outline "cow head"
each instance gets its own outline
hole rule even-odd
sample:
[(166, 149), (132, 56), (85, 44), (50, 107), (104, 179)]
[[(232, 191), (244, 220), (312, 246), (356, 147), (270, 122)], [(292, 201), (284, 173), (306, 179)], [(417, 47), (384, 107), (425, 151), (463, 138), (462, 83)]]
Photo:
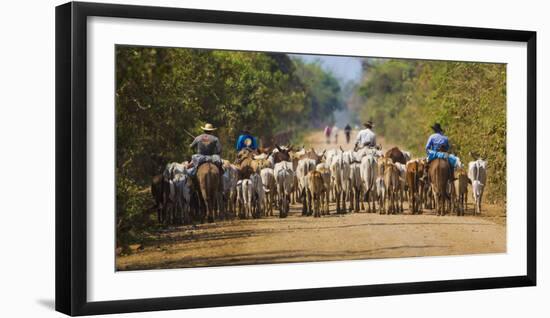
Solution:
[(278, 151), (273, 153), (274, 163), (277, 163), (283, 161), (290, 161), (290, 154), (289, 154), (292, 150), (292, 146), (288, 147), (280, 147), (280, 146), (276, 144), (276, 148)]

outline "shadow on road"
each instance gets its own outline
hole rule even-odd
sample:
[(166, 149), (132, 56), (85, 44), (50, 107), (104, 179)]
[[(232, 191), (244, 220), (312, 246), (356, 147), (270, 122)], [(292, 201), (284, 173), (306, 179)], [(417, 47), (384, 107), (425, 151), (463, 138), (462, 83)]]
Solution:
[(415, 250), (422, 250), (434, 248), (447, 248), (447, 245), (401, 245), (361, 250), (342, 250), (337, 252), (331, 251), (324, 252), (320, 251), (314, 252), (303, 250), (278, 250), (259, 253), (255, 252), (249, 253), (243, 253), (220, 256), (204, 257), (185, 257), (175, 260), (165, 260), (152, 264), (133, 266), (128, 266), (123, 270), (165, 269), (168, 268), (209, 267), (213, 267), (243, 265), (270, 264), (300, 262), (309, 262), (315, 260), (323, 259), (323, 261), (329, 261), (355, 259), (384, 258), (384, 253), (390, 252), (396, 250), (404, 250), (408, 251)]

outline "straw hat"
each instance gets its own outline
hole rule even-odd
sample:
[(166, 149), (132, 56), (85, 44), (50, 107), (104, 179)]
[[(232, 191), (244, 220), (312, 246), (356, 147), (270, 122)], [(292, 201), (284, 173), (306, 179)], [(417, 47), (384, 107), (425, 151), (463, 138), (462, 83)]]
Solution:
[(202, 127), (201, 128), (202, 130), (207, 131), (213, 131), (217, 129), (212, 125), (213, 124), (207, 123)]
[(372, 128), (374, 127), (374, 123), (370, 120), (369, 120), (366, 122), (362, 124), (367, 128)]

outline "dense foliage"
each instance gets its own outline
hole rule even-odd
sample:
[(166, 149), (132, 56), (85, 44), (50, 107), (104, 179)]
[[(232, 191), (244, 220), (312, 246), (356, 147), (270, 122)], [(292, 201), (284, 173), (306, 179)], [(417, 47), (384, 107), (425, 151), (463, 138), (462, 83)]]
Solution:
[[(286, 54), (174, 48), (163, 48), (116, 46), (116, 158), (117, 188), (117, 223), (124, 233), (142, 233), (143, 217), (152, 205), (150, 193), (148, 204), (143, 204), (146, 197), (142, 192), (151, 183), (151, 176), (158, 174), (167, 162), (189, 160), (193, 150), (188, 147), (192, 140), (188, 133), (195, 135), (201, 134), (200, 126), (208, 122), (218, 127), (216, 134), (222, 141), (224, 158), (234, 159), (233, 146), (240, 131), (247, 126), (265, 145), (270, 143), (274, 135), (282, 132), (291, 139), (294, 132), (311, 127), (321, 116), (331, 116), (334, 109), (342, 107), (342, 99), (338, 82), (317, 64), (306, 64), (297, 59), (291, 59)], [(123, 241), (130, 241), (137, 235), (131, 235)]]
[(481, 156), (489, 161), (488, 196), (490, 200), (504, 202), (506, 194), (506, 66), (502, 64), (472, 63), (468, 62), (402, 60), (378, 60), (367, 60), (365, 66), (367, 70), (359, 91), (362, 98), (361, 118), (374, 120), (377, 132), (386, 137), (386, 141), (403, 146), (418, 156), (423, 155), (427, 137), (432, 133), (430, 126), (435, 122), (440, 122), (451, 142), (451, 151), (457, 154), (465, 164), (476, 156)]
[(293, 59), (296, 66), (296, 73), (306, 89), (308, 100), (307, 104), (310, 124), (318, 126), (334, 120), (333, 115), (334, 111), (338, 110), (343, 108), (343, 92), (337, 79), (332, 74), (325, 71), (319, 62), (311, 63), (307, 64), (298, 58)]

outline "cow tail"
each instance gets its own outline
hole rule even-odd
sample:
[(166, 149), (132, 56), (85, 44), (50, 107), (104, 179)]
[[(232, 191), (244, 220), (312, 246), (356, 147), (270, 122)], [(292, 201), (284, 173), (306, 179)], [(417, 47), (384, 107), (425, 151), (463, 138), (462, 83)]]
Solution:
[(414, 177), (412, 193), (412, 198), (409, 199), (411, 200), (418, 205), (418, 204), (415, 197), (416, 195), (416, 191), (418, 191), (418, 182), (417, 178), (418, 168), (418, 162), (416, 165), (416, 169), (414, 169)]

